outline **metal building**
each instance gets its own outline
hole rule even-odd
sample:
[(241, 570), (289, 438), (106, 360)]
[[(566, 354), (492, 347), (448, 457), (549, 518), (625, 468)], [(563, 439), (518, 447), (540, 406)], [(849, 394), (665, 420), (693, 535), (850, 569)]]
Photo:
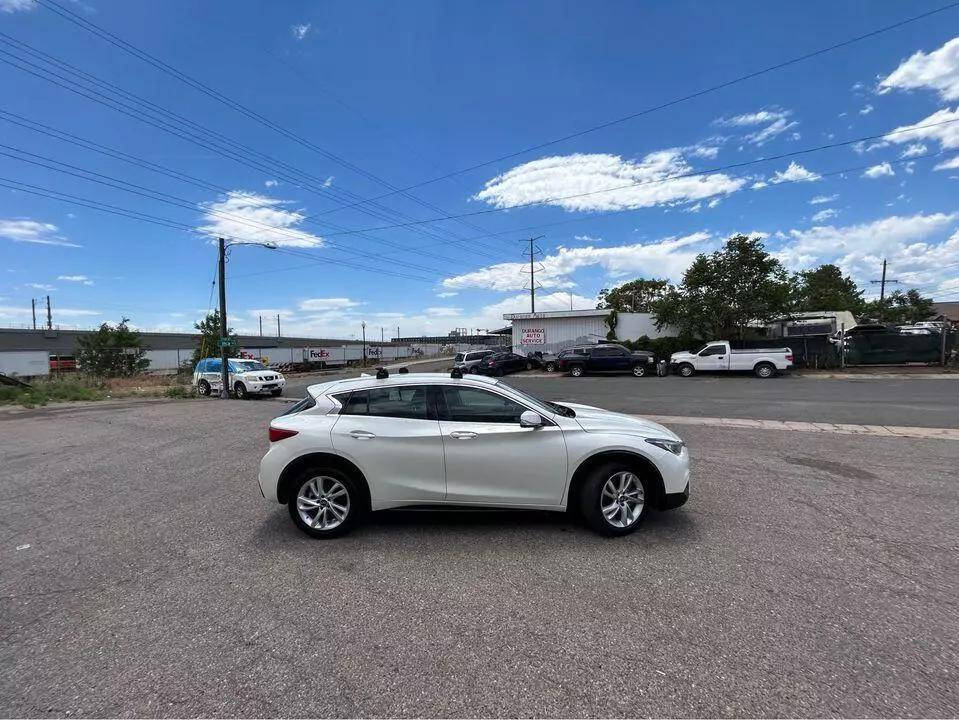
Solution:
[[(579, 310), (504, 314), (504, 319), (512, 322), (512, 343), (514, 351), (523, 354), (536, 351), (557, 352), (569, 346), (605, 340), (609, 330), (605, 321), (609, 310)], [(654, 317), (648, 313), (618, 313), (616, 337), (623, 340), (635, 340), (645, 335), (651, 338), (675, 336), (678, 334), (669, 328), (657, 331)]]

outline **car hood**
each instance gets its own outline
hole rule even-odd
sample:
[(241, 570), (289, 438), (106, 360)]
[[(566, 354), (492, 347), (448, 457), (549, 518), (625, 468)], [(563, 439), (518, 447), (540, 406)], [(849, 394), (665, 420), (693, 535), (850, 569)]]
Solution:
[(690, 359), (695, 357), (694, 353), (687, 351), (680, 351), (671, 354), (670, 359), (674, 361), (682, 359)]
[(282, 379), (283, 376), (278, 371), (260, 371), (256, 370), (254, 371), (250, 371), (239, 373), (235, 373), (236, 376), (243, 379), (259, 381), (278, 379)]
[(576, 414), (575, 419), (586, 432), (602, 432), (626, 434), (650, 438), (661, 438), (681, 440), (675, 433), (663, 426), (647, 419), (581, 404), (558, 401), (558, 403), (574, 410)]

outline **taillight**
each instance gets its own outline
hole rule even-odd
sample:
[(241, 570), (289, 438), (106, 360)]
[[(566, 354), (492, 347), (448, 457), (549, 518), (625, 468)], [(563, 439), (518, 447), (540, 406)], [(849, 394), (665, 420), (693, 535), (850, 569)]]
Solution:
[(299, 431), (277, 428), (270, 426), (269, 429), (269, 442), (275, 442), (295, 436)]
[(785, 356), (785, 360), (788, 362), (793, 362), (793, 356), (792, 354), (788, 354)]

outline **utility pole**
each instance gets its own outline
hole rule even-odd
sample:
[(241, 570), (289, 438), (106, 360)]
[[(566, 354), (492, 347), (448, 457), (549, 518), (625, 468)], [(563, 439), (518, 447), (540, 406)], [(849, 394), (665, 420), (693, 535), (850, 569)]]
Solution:
[(229, 400), (229, 382), (228, 349), (225, 343), (228, 335), (227, 324), (226, 296), (225, 283), (225, 241), (222, 237), (218, 239), (218, 267), (220, 335), (221, 383), (220, 399)]
[(363, 359), (363, 364), (365, 367), (367, 360), (366, 341), (365, 330), (366, 326), (366, 322), (362, 320), (361, 324), (362, 328), (362, 341), (363, 345), (362, 349)]
[(569, 292), (570, 304), (570, 309), (572, 312), (573, 308), (573, 292), (571, 291)]
[(887, 262), (884, 258), (882, 268), (882, 273), (881, 280), (870, 280), (870, 284), (880, 284), (879, 319), (880, 324), (883, 320), (884, 312), (884, 306), (885, 288), (886, 284), (899, 284), (899, 280), (886, 280)]
[(400, 328), (401, 327), (397, 326), (397, 339), (401, 338), (400, 337)]
[(258, 316), (259, 324), (259, 334), (262, 338), (263, 333), (262, 322), (262, 315)]
[(536, 248), (534, 244), (536, 240), (543, 238), (545, 235), (542, 236), (532, 237), (521, 242), (529, 242), (529, 264), (531, 313), (535, 313), (535, 272), (534, 259), (537, 253), (542, 252), (539, 248)]
[(279, 339), (281, 336), (281, 327), (280, 314), (277, 314), (276, 318), (277, 328), (277, 338)]
[(48, 295), (46, 296), (47, 318), (47, 329), (52, 331), (52, 318), (51, 309), (50, 296)]
[(384, 328), (385, 327), (381, 326), (381, 343), (384, 342), (385, 342), (384, 337)]
[(35, 299), (31, 298), (32, 314), (32, 322), (33, 330), (36, 330), (36, 318)]

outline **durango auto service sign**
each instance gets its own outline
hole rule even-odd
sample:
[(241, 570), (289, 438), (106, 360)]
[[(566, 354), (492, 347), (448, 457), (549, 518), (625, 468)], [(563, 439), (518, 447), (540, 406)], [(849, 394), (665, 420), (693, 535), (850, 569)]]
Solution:
[(546, 337), (545, 328), (522, 328), (522, 345), (540, 345), (546, 343)]

